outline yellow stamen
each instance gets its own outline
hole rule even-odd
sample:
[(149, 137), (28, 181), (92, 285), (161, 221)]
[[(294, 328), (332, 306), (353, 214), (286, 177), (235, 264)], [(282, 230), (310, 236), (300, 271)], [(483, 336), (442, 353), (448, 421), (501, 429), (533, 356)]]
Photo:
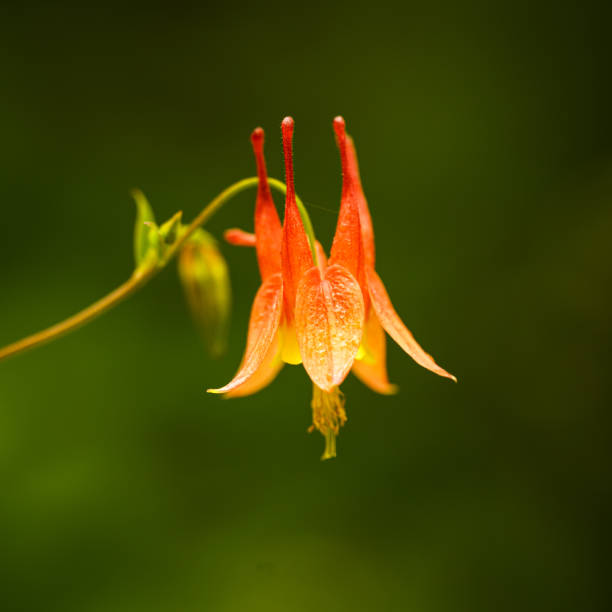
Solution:
[(325, 438), (325, 449), (321, 459), (325, 460), (336, 456), (336, 436), (338, 435), (340, 427), (343, 426), (347, 419), (345, 409), (345, 400), (344, 395), (337, 386), (330, 392), (323, 391), (317, 386), (313, 384), (313, 396), (311, 404), (313, 412), (313, 423), (308, 432), (311, 432), (315, 429), (319, 430)]

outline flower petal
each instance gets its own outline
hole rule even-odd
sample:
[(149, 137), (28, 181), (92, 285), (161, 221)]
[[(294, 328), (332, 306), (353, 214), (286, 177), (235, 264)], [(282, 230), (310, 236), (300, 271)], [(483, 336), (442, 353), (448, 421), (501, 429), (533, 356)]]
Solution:
[(237, 387), (225, 394), (224, 398), (234, 398), (241, 397), (253, 394), (261, 390), (273, 381), (283, 367), (284, 363), (280, 357), (280, 335), (277, 333), (274, 338), (263, 361), (259, 367), (251, 377)]
[(353, 365), (352, 372), (367, 386), (376, 392), (388, 395), (396, 393), (398, 389), (396, 385), (389, 383), (386, 365), (386, 340), (385, 333), (374, 311), (371, 309), (365, 324), (362, 344), (365, 353), (363, 359), (356, 359)]
[(284, 292), (287, 306), (286, 313), (289, 323), (292, 323), (298, 284), (304, 273), (313, 266), (312, 252), (309, 245), (308, 240), (296, 202), (293, 169), (292, 141), (293, 137), (294, 123), (292, 118), (286, 117), (282, 123), (283, 147), (284, 151), (287, 189), (284, 221), (282, 233), (282, 241), (281, 254)]
[(207, 390), (212, 393), (226, 393), (237, 388), (254, 376), (264, 361), (277, 334), (282, 312), (283, 300), (283, 290), (282, 277), (280, 273), (271, 276), (264, 282), (258, 291), (252, 306), (247, 341), (247, 345), (241, 366), (232, 381), (221, 388)]
[(263, 129), (257, 127), (251, 135), (253, 150), (255, 154), (259, 179), (255, 213), (255, 226), (256, 246), (259, 269), (263, 280), (271, 275), (281, 271), (281, 259), (280, 252), (282, 232), (280, 220), (273, 200), (268, 181), (263, 151), (264, 135)]
[(387, 292), (380, 278), (373, 269), (366, 272), (370, 296), (374, 309), (383, 328), (399, 345), (405, 351), (420, 365), (441, 376), (446, 377), (456, 382), (456, 377), (446, 371), (435, 363), (434, 359), (424, 351), (404, 324), (394, 309)]
[(351, 273), (342, 266), (333, 265), (328, 268), (323, 276), (318, 268), (314, 267), (307, 271), (299, 284), (296, 301), (295, 323), (298, 342), (304, 366), (312, 381), (324, 391), (330, 391), (342, 382), (352, 366), (361, 341), (364, 317), (363, 297), (359, 285)]
[(355, 197), (355, 191), (351, 176), (348, 171), (348, 163), (345, 124), (342, 117), (335, 117), (334, 122), (334, 128), (336, 132), (337, 142), (340, 151), (343, 174), (343, 182), (340, 208), (336, 230), (330, 254), (330, 264), (339, 264), (345, 267), (358, 280), (362, 256), (361, 251), (361, 245), (362, 239), (360, 226), (359, 211)]

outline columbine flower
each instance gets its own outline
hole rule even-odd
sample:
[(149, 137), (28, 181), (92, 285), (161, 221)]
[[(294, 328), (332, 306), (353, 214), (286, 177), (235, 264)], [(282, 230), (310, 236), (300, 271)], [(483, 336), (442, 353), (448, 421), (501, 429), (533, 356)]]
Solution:
[(242, 363), (234, 379), (224, 387), (209, 391), (233, 397), (254, 393), (272, 381), (284, 363), (302, 363), (313, 382), (313, 424), (327, 439), (323, 459), (335, 456), (335, 437), (346, 420), (344, 397), (339, 388), (351, 368), (362, 381), (376, 391), (383, 393), (395, 392), (386, 374), (384, 328), (418, 363), (441, 375), (455, 379), (437, 365), (420, 347), (398, 317), (374, 268), (374, 245), (371, 219), (360, 183), (354, 146), (346, 135), (343, 118), (335, 118), (334, 124), (343, 167), (343, 184), (339, 218), (328, 262), (319, 243), (315, 244), (316, 266), (295, 198), (292, 154), (293, 120), (287, 117), (282, 124), (287, 188), (284, 223), (282, 228), (269, 190), (263, 154), (263, 132), (259, 127), (251, 136), (257, 163), (259, 180), (255, 217), (255, 236), (236, 229), (226, 231), (226, 239), (233, 244), (256, 247), (262, 282), (252, 308), (246, 348)]
[(349, 198), (343, 202), (329, 262), (324, 268), (316, 266), (296, 202), (293, 173), (292, 146), (294, 121), (287, 117), (282, 124), (287, 188), (284, 223), (282, 228), (269, 190), (263, 155), (263, 130), (255, 130), (252, 139), (260, 179), (255, 211), (255, 243), (262, 282), (254, 301), (250, 319), (247, 345), (241, 366), (233, 380), (223, 387), (209, 391), (236, 397), (257, 391), (272, 380), (285, 362), (302, 363), (316, 387), (313, 399), (313, 424), (328, 439), (325, 457), (334, 455), (334, 438), (345, 419), (342, 396), (338, 387), (350, 370), (360, 345), (364, 319), (364, 306), (361, 288), (356, 279), (361, 255), (359, 219), (355, 201)]

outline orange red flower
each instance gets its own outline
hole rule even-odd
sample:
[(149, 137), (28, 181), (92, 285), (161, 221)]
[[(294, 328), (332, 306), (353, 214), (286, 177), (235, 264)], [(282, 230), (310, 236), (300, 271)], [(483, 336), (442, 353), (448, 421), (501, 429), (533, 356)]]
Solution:
[(361, 184), (354, 144), (346, 134), (344, 120), (339, 116), (333, 121), (343, 169), (343, 184), (338, 221), (328, 262), (320, 243), (311, 246), (296, 202), (292, 150), (294, 121), (289, 117), (282, 121), (283, 144), (287, 185), (284, 220), (281, 225), (269, 188), (263, 151), (264, 137), (262, 128), (255, 129), (251, 138), (257, 164), (259, 183), (255, 212), (255, 236), (236, 229), (226, 231), (226, 239), (233, 244), (255, 246), (262, 282), (252, 306), (246, 348), (241, 365), (233, 379), (223, 387), (208, 391), (232, 397), (244, 396), (256, 392), (273, 380), (285, 363), (302, 363), (313, 383), (313, 426), (326, 437), (326, 449), (323, 458), (335, 456), (335, 437), (346, 418), (343, 395), (338, 388), (351, 369), (367, 385), (377, 392), (388, 394), (396, 391), (387, 378), (385, 331), (419, 364), (442, 376), (456, 379), (436, 364), (431, 356), (424, 352), (398, 316), (374, 267), (375, 261), (374, 238), (370, 214)]

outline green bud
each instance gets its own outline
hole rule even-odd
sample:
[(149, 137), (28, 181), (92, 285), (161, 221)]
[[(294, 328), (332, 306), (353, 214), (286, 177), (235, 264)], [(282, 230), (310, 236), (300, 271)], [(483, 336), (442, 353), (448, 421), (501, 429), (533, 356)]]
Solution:
[(139, 267), (147, 258), (150, 247), (157, 249), (158, 239), (154, 213), (145, 195), (138, 189), (133, 189), (131, 194), (135, 201), (137, 209), (137, 213), (134, 234), (134, 252), (136, 267)]
[(225, 352), (231, 304), (231, 290), (227, 265), (217, 246), (217, 242), (210, 234), (199, 228), (187, 241), (181, 249), (178, 259), (178, 270), (189, 308), (195, 323), (201, 333), (206, 346), (211, 356), (216, 357)]

